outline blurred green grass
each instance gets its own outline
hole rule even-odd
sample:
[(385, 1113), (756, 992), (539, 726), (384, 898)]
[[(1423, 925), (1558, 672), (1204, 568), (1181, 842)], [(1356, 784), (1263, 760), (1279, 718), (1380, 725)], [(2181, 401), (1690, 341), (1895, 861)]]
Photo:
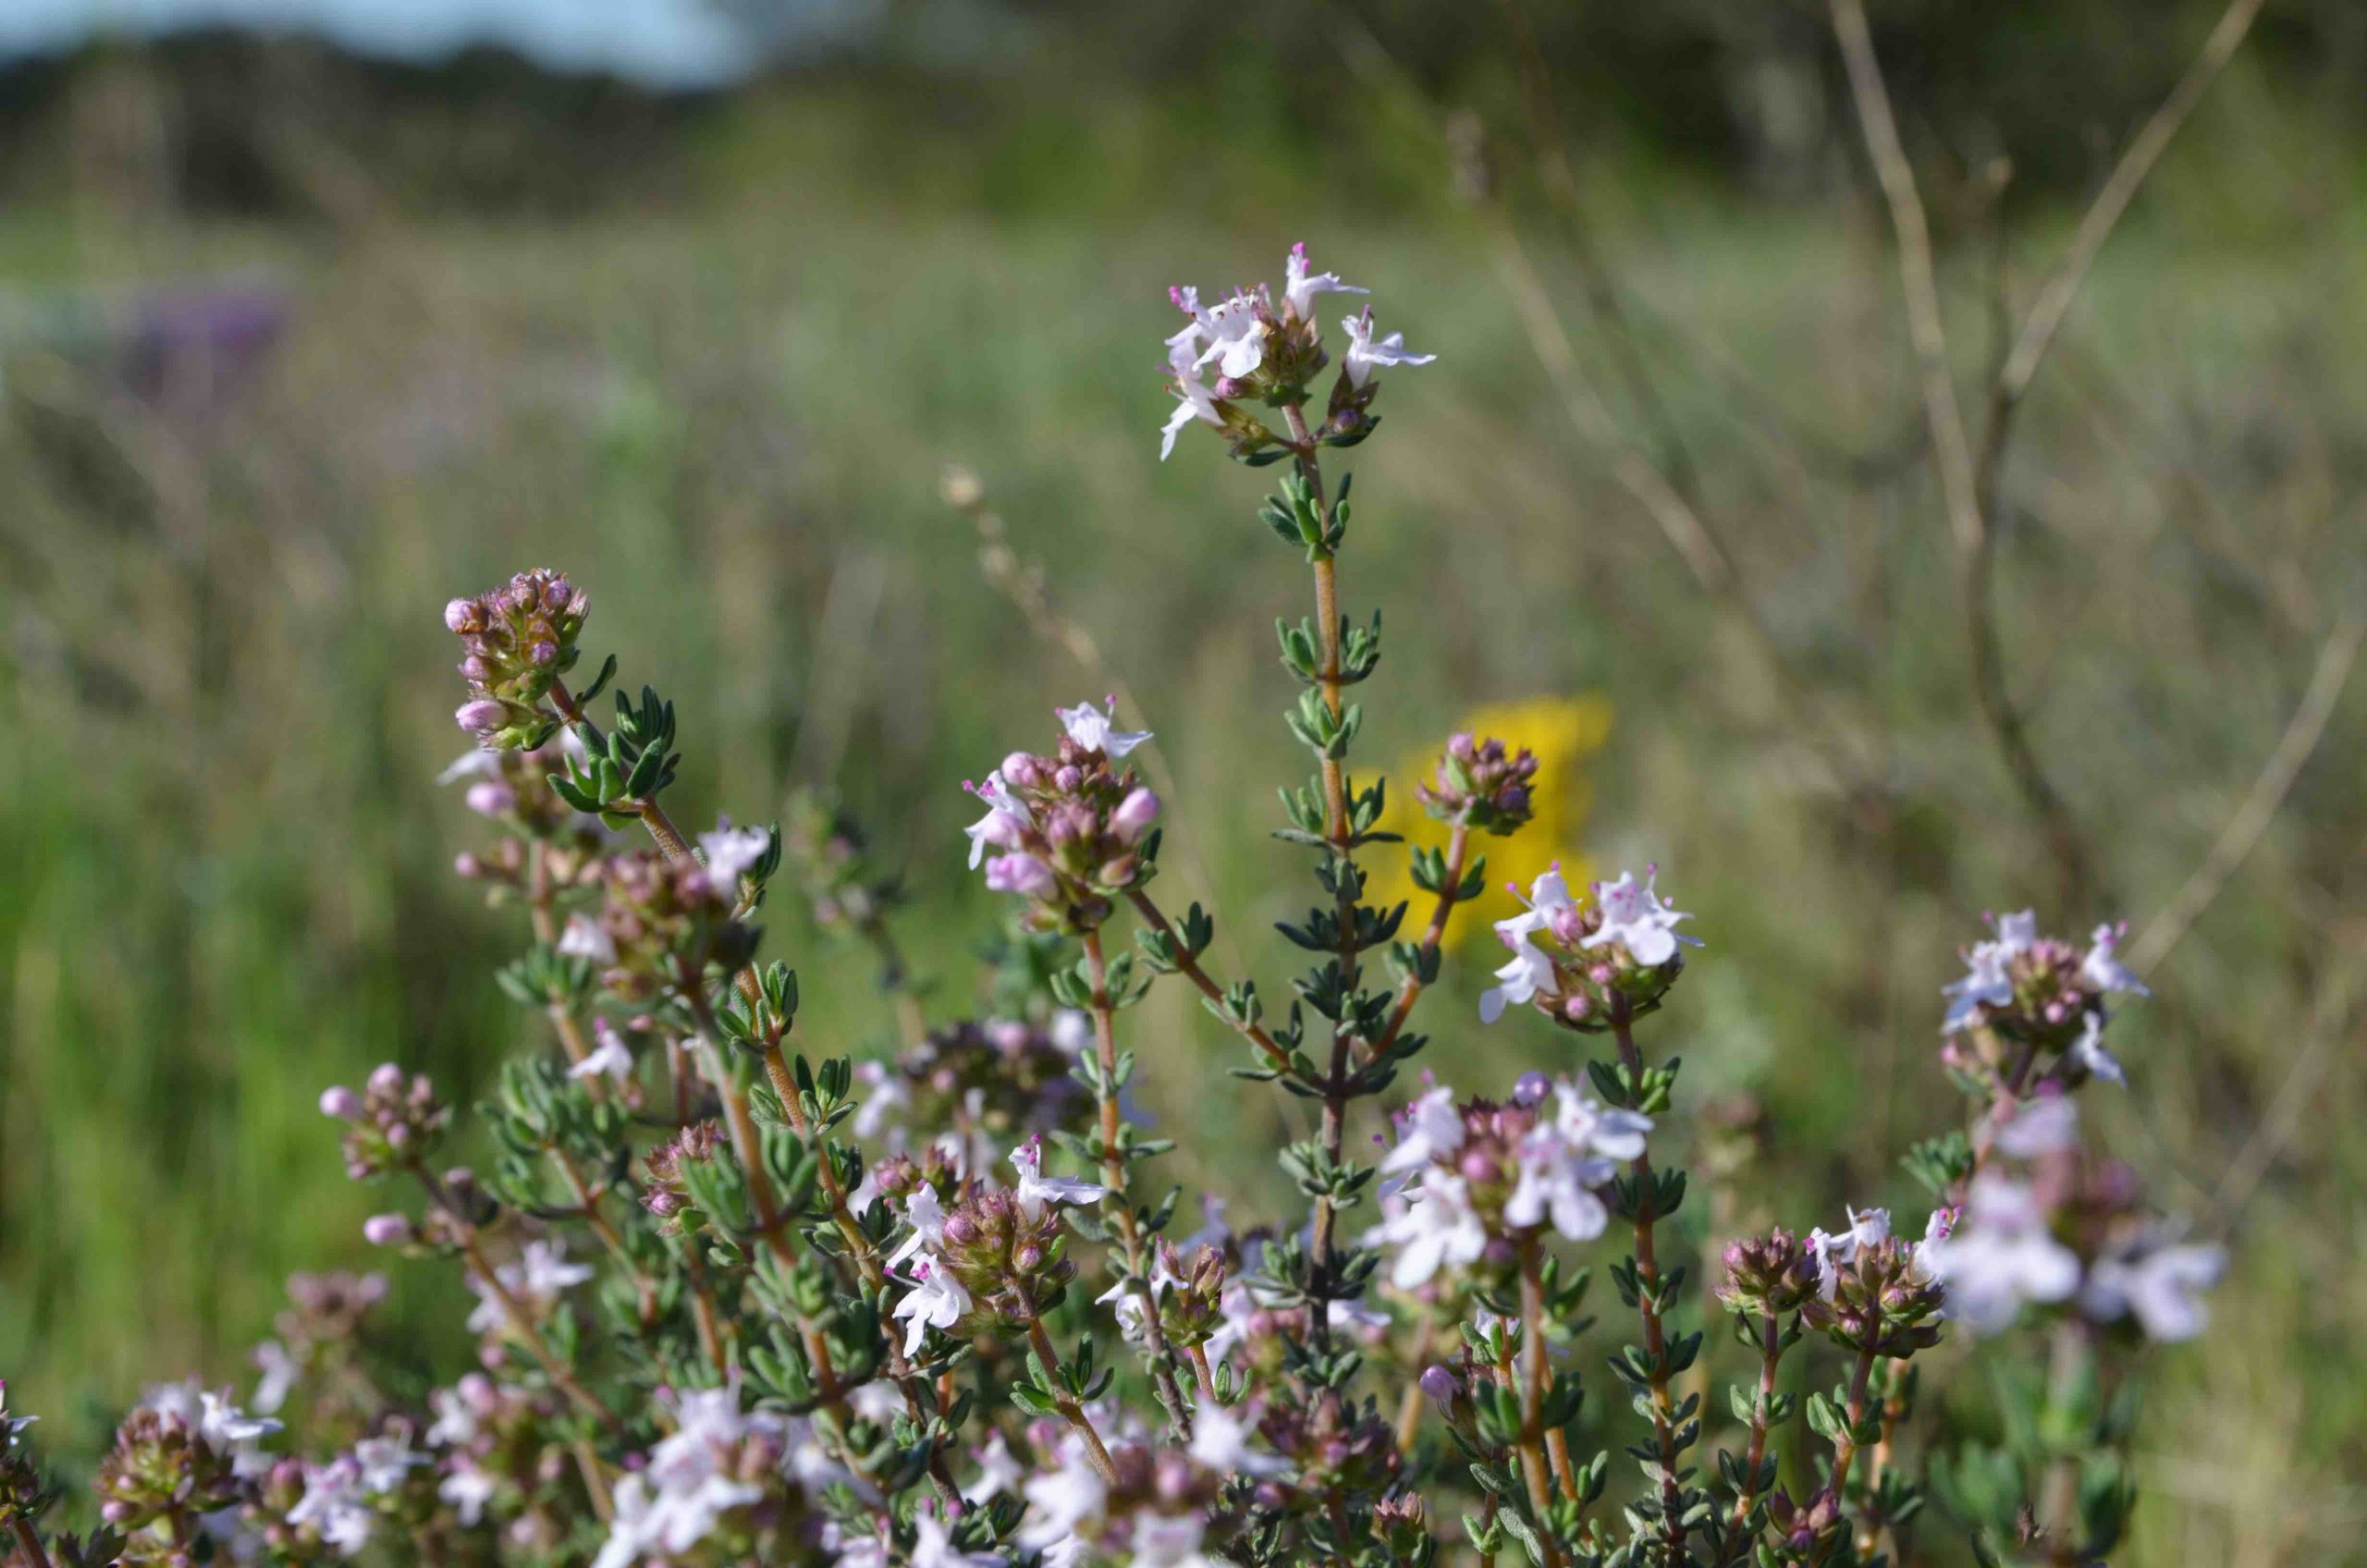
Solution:
[[(967, 960), (996, 915), (962, 870), (959, 788), (1093, 685), (982, 583), (968, 527), (936, 496), (940, 464), (961, 459), (1141, 703), (1176, 778), (1170, 898), (1212, 897), (1226, 967), (1278, 987), (1286, 965), (1265, 932), (1302, 900), (1294, 854), (1264, 838), (1274, 786), (1297, 769), (1267, 625), (1306, 609), (1302, 574), (1252, 519), (1260, 482), (1198, 441), (1155, 460), (1166, 285), (1269, 275), (1297, 229), (1266, 202), (1151, 225), (1009, 224), (791, 197), (655, 223), (387, 225), (343, 237), (0, 221), (0, 269), (24, 288), (127, 290), (213, 275), (267, 279), (292, 302), (292, 328), (254, 387), (202, 418), (159, 412), (71, 351), (11, 354), (0, 454), (6, 745), (0, 757), (0, 1358), (25, 1408), (92, 1409), (184, 1367), (239, 1381), (291, 1269), (369, 1262), (316, 1093), (387, 1058), (430, 1070), (464, 1103), (507, 1051), (541, 1044), (490, 981), (517, 937), (445, 869), (475, 829), (432, 775), (458, 748), (442, 600), (528, 564), (564, 565), (595, 598), (589, 643), (678, 701), (688, 754), (677, 816), (765, 817), (795, 784), (840, 790), (908, 868), (923, 906), (901, 925), (941, 1018), (967, 1007)], [(1969, 711), (1946, 534), (1928, 475), (1883, 233), (1870, 213), (1682, 202), (1626, 213), (1611, 247), (1679, 433), (1779, 647), (1882, 770), (1874, 814), (1827, 790), (1754, 645), (1709, 603), (1564, 418), (1476, 233), (1319, 215), (1303, 236), (1440, 363), (1392, 381), (1381, 436), (1357, 453), (1357, 532), (1343, 570), (1351, 612), (1387, 612), (1367, 755), (1400, 756), (1481, 702), (1599, 690), (1616, 709), (1584, 849), (1609, 864), (1652, 858), (1711, 945), (1660, 1035), (1688, 1058), (1688, 1092), (1757, 1095), (1774, 1126), (1765, 1181), (1795, 1224), (1873, 1198), (1913, 1203), (1897, 1155), (1957, 1113), (1932, 1060), (1937, 993), (1982, 911), (2046, 899), (2054, 879)], [(2059, 928), (2159, 910), (2197, 862), (2276, 739), (2360, 568), (2367, 407), (2360, 201), (2299, 214), (2210, 169), (2164, 184), (2110, 251), (2022, 426), (2001, 592), (2009, 664), (2042, 751), (2101, 851), (2117, 902), (2048, 912)], [(2121, 1026), (2135, 1084), (2094, 1118), (2176, 1208), (2242, 1199), (2213, 1345), (2165, 1359), (2139, 1469), (2152, 1499), (2129, 1562), (2335, 1560), (2367, 1511), (2367, 1268), (2355, 1251), (2367, 1153), (2352, 1017), (2289, 1126), (2273, 1121), (2315, 1005), (2361, 951), (2361, 695), (2351, 691), (2269, 836)], [(1255, 1197), (1274, 1179), (1247, 1151), (1286, 1114), (1222, 1075), (1233, 1047), (1184, 997), (1161, 993), (1140, 1016), (1148, 1106), (1190, 1131), (1175, 1179)], [(804, 974), (806, 1047), (877, 1051), (889, 1036), (863, 958), (819, 942), (783, 909), (767, 939)], [(1470, 1020), (1479, 948), (1430, 1012), (1433, 1071), (1476, 1086), (1564, 1047)], [(397, 1270), (397, 1312), (424, 1343), (450, 1349), (450, 1294)], [(2275, 1139), (2256, 1192), (2217, 1190), (2239, 1149)], [(1982, 341), (1980, 276), (1951, 277), (1961, 343)], [(1546, 274), (1575, 324), (1576, 279), (1549, 245)]]

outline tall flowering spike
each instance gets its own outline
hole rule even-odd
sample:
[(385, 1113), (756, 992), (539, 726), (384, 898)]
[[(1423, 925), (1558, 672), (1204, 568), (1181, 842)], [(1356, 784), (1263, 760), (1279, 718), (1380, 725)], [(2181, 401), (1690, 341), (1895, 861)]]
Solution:
[(544, 568), (517, 573), (509, 583), (472, 598), (456, 599), (446, 606), (445, 623), (460, 639), (466, 654), (459, 668), (472, 695), (456, 715), (457, 722), (489, 750), (519, 750), (539, 745), (558, 721), (543, 704), (555, 680), (572, 668), (578, 657), (578, 640), (589, 608), (588, 599), (562, 574)]

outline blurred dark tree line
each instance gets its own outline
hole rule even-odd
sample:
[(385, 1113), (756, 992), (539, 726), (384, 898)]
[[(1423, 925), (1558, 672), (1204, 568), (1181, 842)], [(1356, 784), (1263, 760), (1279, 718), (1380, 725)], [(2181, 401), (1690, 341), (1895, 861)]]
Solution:
[[(1822, 4), (1797, 0), (1280, 0), (1241, 11), (1053, 0), (929, 0), (857, 7), (825, 0), (708, 0), (746, 29), (758, 71), (727, 90), (661, 93), (607, 78), (552, 75), (503, 50), (475, 49), (432, 67), (356, 59), (313, 42), (212, 33), (104, 45), (0, 67), (0, 199), (95, 200), (189, 212), (341, 217), (381, 209), (552, 214), (692, 199), (729, 176), (808, 178), (822, 170), (889, 199), (906, 194), (937, 157), (959, 165), (926, 194), (998, 206), (1150, 207), (1164, 200), (1151, 179), (1076, 181), (1088, 145), (1115, 125), (1137, 154), (1128, 170), (1184, 173), (1214, 157), (1264, 158), (1352, 200), (1402, 202), (1436, 194), (1433, 178), (1368, 155), (1379, 106), (1340, 62), (1353, 41), (1372, 41), (1439, 105), (1470, 106), (1510, 135), (1539, 135), (1534, 84), (1551, 83), (1554, 132), (1577, 145), (1687, 168), (1763, 198), (1807, 197), (1832, 186), (1854, 136)], [(2221, 10), (2223, 0), (1896, 0), (1875, 8), (1877, 40), (1917, 153), (1977, 171), (2009, 159), (2018, 193), (2075, 195), (2097, 178), (2131, 126), (2168, 90)], [(2246, 45), (2245, 65), (2277, 105), (2347, 137), (2367, 111), (2367, 6), (2357, 0), (2275, 0)]]

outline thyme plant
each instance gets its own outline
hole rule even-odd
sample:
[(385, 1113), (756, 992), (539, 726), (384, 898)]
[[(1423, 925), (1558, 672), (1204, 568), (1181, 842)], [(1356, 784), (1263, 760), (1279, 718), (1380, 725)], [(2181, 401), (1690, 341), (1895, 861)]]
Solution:
[[(2129, 1172), (2081, 1146), (2078, 1096), (2124, 1075), (2103, 1039), (2116, 1003), (2141, 991), (2107, 925), (2074, 945), (2011, 914), (1968, 951), (1938, 1028), (1968, 1114), (1909, 1158), (1933, 1205), (1917, 1226), (1870, 1207), (1693, 1250), (1680, 1047), (1695, 937), (1650, 869), (1576, 888), (1551, 869), (1495, 930), (1508, 954), (1471, 1019), (1429, 1002), (1454, 910), (1486, 887), (1485, 844), (1530, 828), (1538, 760), (1487, 736), (1454, 735), (1414, 791), (1449, 837), (1410, 859), (1422, 908), (1369, 902), (1389, 781), (1354, 766), (1383, 623), (1345, 607), (1353, 450), (1376, 434), (1383, 381), (1429, 361), (1358, 309), (1334, 361), (1317, 301), (1363, 293), (1291, 251), (1284, 283), (1208, 303), (1180, 288), (1163, 458), (1196, 424), (1277, 482), (1255, 515), (1308, 575), (1313, 615), (1276, 629), (1307, 775), (1282, 784), (1276, 837), (1305, 854), (1306, 910), (1279, 928), (1300, 966), (1285, 1006), (1209, 963), (1216, 913), (1160, 900), (1163, 804), (1128, 760), (1154, 736), (1123, 729), (1114, 702), (1063, 708), (976, 781), (968, 862), (1011, 906), (980, 1018), (940, 1014), (914, 984), (894, 932), (903, 900), (844, 815), (806, 804), (782, 827), (679, 825), (675, 704), (583, 659), (591, 600), (565, 573), (536, 570), (447, 606), (476, 747), (446, 772), (492, 834), (455, 868), (521, 921), (502, 989), (548, 1026), (549, 1048), (507, 1064), (479, 1118), (483, 1169), (447, 1163), (457, 1112), (430, 1080), (392, 1064), (320, 1096), (350, 1176), (390, 1192), (363, 1238), (403, 1267), (455, 1270), (475, 1297), (476, 1362), (422, 1381), (368, 1334), (381, 1276), (301, 1276), (251, 1388), (160, 1384), (124, 1419), (72, 1531), (0, 1386), (0, 1524), (18, 1568), (213, 1562), (956, 1565), (1425, 1564), (1450, 1555), (1551, 1568), (1887, 1562), (1965, 1537), (1983, 1562), (2092, 1563), (2115, 1548), (2130, 1507), (2127, 1368), (2146, 1342), (2192, 1338), (2221, 1258), (2150, 1214)], [(1316, 1132), (1277, 1151), (1304, 1207), (1249, 1224), (1165, 1184), (1128, 1088), (1145, 1072), (1128, 1015), (1157, 985), (1190, 986), (1242, 1046), (1238, 1078), (1310, 1107)], [(798, 1035), (799, 981), (760, 925), (779, 892), (873, 950), (901, 1048), (863, 1063)], [(1522, 1028), (1536, 1067), (1484, 1096), (1404, 1076), (1430, 1034)], [(2001, 1442), (1933, 1452), (1910, 1427), (1928, 1372), (1999, 1390)], [(1703, 1320), (1703, 1269), (1730, 1324)], [(1617, 1305), (1589, 1314), (1600, 1267)]]

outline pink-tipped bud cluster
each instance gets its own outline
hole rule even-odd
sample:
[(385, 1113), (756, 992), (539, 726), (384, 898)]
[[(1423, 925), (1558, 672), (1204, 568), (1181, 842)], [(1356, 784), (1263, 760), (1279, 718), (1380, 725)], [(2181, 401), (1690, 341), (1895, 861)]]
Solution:
[(1531, 820), (1538, 760), (1527, 748), (1511, 752), (1504, 741), (1494, 738), (1478, 739), (1466, 732), (1452, 737), (1429, 783), (1417, 785), (1417, 797), (1430, 815), (1500, 836), (1510, 835)]
[(983, 865), (987, 887), (1034, 902), (1031, 922), (1040, 929), (1095, 930), (1108, 918), (1116, 897), (1148, 881), (1152, 867), (1144, 847), (1161, 812), (1159, 799), (1120, 760), (1149, 736), (1116, 730), (1109, 716), (1087, 704), (1061, 713), (1065, 733), (1052, 754), (1012, 753), (983, 784), (969, 787), (990, 809), (969, 828), (973, 866)]
[(1815, 1257), (1804, 1239), (1780, 1227), (1761, 1235), (1729, 1242), (1722, 1256), (1727, 1276), (1717, 1293), (1729, 1309), (1760, 1317), (1784, 1317), (1799, 1310), (1821, 1292), (1821, 1275)]
[(473, 598), (452, 599), (445, 608), (445, 623), (462, 642), (465, 655), (458, 668), (470, 687), (471, 698), (456, 713), (456, 721), (488, 749), (515, 750), (536, 743), (557, 721), (542, 705), (555, 680), (572, 667), (578, 655), (577, 642), (588, 611), (588, 599), (559, 572), (538, 569), (519, 573), (508, 583)]
[(642, 1202), (669, 1233), (682, 1233), (696, 1208), (689, 1174), (693, 1167), (710, 1164), (728, 1155), (729, 1147), (720, 1122), (709, 1120), (685, 1126), (671, 1139), (654, 1147), (645, 1158), (646, 1177)]
[(319, 1101), (322, 1112), (349, 1124), (341, 1145), (349, 1175), (359, 1181), (419, 1165), (438, 1143), (451, 1118), (451, 1109), (438, 1098), (425, 1074), (408, 1075), (389, 1062), (374, 1071), (361, 1094), (340, 1084), (324, 1091)]

